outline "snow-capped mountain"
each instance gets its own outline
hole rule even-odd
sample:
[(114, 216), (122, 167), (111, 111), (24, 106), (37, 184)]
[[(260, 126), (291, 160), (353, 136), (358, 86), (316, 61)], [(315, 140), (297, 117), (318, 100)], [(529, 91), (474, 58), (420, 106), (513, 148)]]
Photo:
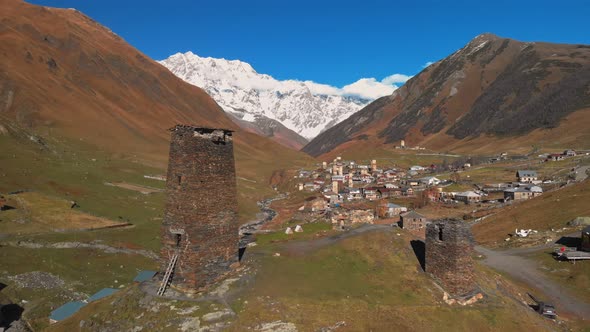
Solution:
[[(344, 93), (341, 89), (308, 81), (287, 80), (281, 81), (265, 74), (258, 74), (250, 64), (237, 60), (231, 60), (199, 57), (191, 52), (175, 54), (160, 62), (177, 76), (190, 83), (204, 89), (226, 111), (244, 121), (255, 123), (262, 118), (273, 119), (307, 139), (312, 139), (320, 133), (352, 115), (370, 102), (373, 98), (365, 98)], [(377, 93), (390, 94), (396, 86), (379, 89)], [(349, 86), (367, 83), (361, 80)], [(370, 80), (368, 84), (376, 84)]]

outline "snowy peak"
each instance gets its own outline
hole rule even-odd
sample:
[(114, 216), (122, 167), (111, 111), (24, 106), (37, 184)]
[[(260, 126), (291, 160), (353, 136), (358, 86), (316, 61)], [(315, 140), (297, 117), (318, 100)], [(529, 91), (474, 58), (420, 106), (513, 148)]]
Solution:
[[(312, 139), (320, 133), (349, 117), (366, 105), (377, 96), (391, 94), (397, 87), (392, 84), (387, 85), (371, 79), (363, 79), (341, 89), (327, 85), (308, 81), (286, 80), (282, 81), (274, 79), (272, 76), (258, 73), (251, 65), (243, 61), (201, 57), (189, 51), (185, 53), (177, 53), (160, 62), (176, 75), (187, 82), (202, 88), (209, 93), (225, 111), (245, 121), (256, 123), (266, 123), (266, 121), (255, 121), (265, 118), (276, 120), (287, 128), (308, 139)], [(372, 89), (367, 97), (359, 96), (355, 89), (360, 85), (367, 86)]]

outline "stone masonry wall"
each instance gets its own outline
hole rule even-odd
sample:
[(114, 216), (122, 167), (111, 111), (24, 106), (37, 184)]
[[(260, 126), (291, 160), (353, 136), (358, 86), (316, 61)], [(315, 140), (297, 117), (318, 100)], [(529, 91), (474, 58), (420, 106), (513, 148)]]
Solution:
[(171, 286), (187, 291), (196, 291), (204, 288), (220, 279), (230, 271), (233, 264), (238, 262), (239, 228), (237, 217), (237, 197), (232, 132), (224, 129), (213, 129), (179, 125), (171, 129), (171, 139), (166, 188), (166, 199), (165, 212), (161, 230), (162, 247), (161, 251), (160, 270), (163, 274), (174, 252), (179, 251), (180, 255), (171, 282)]
[(474, 240), (469, 226), (463, 221), (455, 219), (440, 219), (427, 225), (425, 247), (426, 251), (425, 260), (425, 270), (435, 278), (447, 292), (454, 296), (462, 296), (468, 294), (476, 288), (474, 277), (474, 263), (472, 257)]

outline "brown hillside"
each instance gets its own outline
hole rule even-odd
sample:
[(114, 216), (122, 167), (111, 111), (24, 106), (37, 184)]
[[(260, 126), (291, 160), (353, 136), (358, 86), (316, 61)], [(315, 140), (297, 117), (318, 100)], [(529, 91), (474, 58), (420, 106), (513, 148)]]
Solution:
[(567, 226), (567, 222), (571, 221), (577, 217), (590, 215), (590, 207), (587, 203), (590, 199), (590, 180), (589, 180), (559, 190), (548, 192), (539, 197), (526, 201), (514, 204), (513, 206), (503, 209), (498, 213), (487, 218), (479, 224), (473, 226), (473, 232), (476, 239), (480, 244), (489, 245), (500, 243), (511, 233), (514, 233), (515, 229), (533, 229), (541, 231), (548, 230), (552, 228), (557, 229)]
[[(0, 63), (0, 114), (15, 120), (21, 125), (48, 135), (56, 134), (80, 139), (105, 148), (113, 152), (132, 153), (140, 156), (148, 161), (163, 165), (167, 157), (168, 128), (178, 123), (225, 127), (240, 131), (238, 127), (204, 91), (177, 78), (165, 68), (138, 51), (112, 32), (76, 10), (42, 7), (15, 0), (2, 0), (0, 4), (0, 11), (4, 14), (0, 24), (0, 53), (3, 59)], [(237, 133), (238, 147), (264, 145), (276, 152), (283, 150), (254, 135)]]
[(20, 128), (46, 139), (68, 142), (79, 141), (120, 158), (129, 159), (160, 168), (164, 174), (168, 156), (169, 128), (179, 123), (236, 129), (235, 139), (240, 205), (251, 217), (257, 210), (254, 201), (270, 193), (269, 178), (274, 170), (289, 167), (296, 161), (309, 162), (309, 156), (287, 148), (269, 139), (241, 129), (226, 114), (204, 91), (179, 79), (164, 67), (143, 54), (106, 28), (76, 10), (42, 7), (15, 0), (0, 0), (0, 56), (0, 135), (5, 127)]
[(590, 148), (590, 135), (587, 130), (590, 118), (590, 46), (541, 43), (525, 43), (488, 34), (484, 34), (477, 37), (461, 49), (425, 69), (390, 96), (381, 98), (336, 126), (319, 135), (302, 150), (316, 157), (330, 152), (330, 156), (343, 150), (361, 150), (369, 146), (393, 146), (403, 139), (411, 145), (418, 145), (437, 150), (487, 153), (500, 150), (530, 150), (532, 144), (550, 148), (572, 147)]

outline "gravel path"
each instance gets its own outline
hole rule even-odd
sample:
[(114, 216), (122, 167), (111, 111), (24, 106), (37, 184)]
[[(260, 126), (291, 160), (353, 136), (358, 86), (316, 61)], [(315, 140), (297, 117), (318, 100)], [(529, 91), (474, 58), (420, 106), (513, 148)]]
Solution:
[(554, 282), (543, 275), (534, 262), (521, 256), (548, 247), (545, 245), (540, 247), (504, 250), (492, 250), (476, 245), (475, 250), (485, 256), (483, 263), (493, 268), (506, 273), (518, 280), (537, 288), (550, 297), (545, 301), (552, 302), (556, 307), (557, 311), (565, 311), (586, 319), (590, 319), (590, 304), (582, 301), (572, 296), (571, 292), (558, 283)]

